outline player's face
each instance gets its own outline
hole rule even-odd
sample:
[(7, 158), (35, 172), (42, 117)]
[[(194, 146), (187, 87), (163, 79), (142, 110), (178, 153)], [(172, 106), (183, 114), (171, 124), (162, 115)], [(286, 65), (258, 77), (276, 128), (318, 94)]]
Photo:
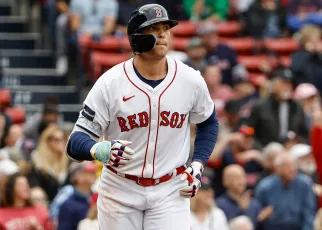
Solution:
[(153, 57), (161, 58), (165, 57), (169, 49), (170, 45), (170, 37), (171, 39), (170, 30), (170, 26), (166, 23), (156, 23), (144, 29), (143, 32), (145, 34), (152, 34), (156, 36), (157, 40), (156, 45), (152, 50), (145, 53), (143, 53), (143, 55), (147, 55)]

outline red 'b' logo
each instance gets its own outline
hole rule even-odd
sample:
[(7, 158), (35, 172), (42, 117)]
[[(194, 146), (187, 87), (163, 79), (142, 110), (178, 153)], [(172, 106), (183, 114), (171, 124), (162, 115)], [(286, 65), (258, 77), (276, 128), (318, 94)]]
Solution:
[(160, 18), (163, 17), (162, 10), (158, 7), (153, 8), (155, 9), (156, 13), (156, 18)]

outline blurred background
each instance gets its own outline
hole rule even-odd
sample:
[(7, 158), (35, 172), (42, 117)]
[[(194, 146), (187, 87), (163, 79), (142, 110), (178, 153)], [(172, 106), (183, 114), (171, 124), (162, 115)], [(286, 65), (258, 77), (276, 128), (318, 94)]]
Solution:
[[(94, 162), (71, 163), (64, 153), (65, 144), (81, 109), (84, 98), (97, 79), (108, 69), (132, 57), (126, 31), (126, 24), (132, 11), (143, 4), (156, 3), (163, 5), (168, 11), (170, 18), (180, 21), (179, 25), (172, 29), (172, 42), (169, 56), (199, 70), (206, 82), (220, 121), (220, 131), (217, 144), (208, 162), (202, 181), (202, 187), (191, 203), (191, 230), (220, 230), (322, 230), (322, 185), (322, 111), (320, 94), (322, 90), (322, 0), (85, 0), (0, 0), (0, 229), (13, 230), (46, 229), (75, 230), (98, 230), (96, 203), (101, 164)], [(196, 128), (191, 125), (191, 153)]]

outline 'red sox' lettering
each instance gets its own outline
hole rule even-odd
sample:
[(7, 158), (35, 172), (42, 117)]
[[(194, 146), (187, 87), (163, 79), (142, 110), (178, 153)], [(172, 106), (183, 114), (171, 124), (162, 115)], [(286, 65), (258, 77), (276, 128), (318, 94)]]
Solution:
[[(140, 112), (142, 113), (134, 114), (130, 115), (125, 118), (121, 117), (117, 117), (121, 131), (122, 132), (127, 132), (136, 128), (145, 127), (147, 127), (149, 123), (149, 117), (147, 112)], [(186, 114), (180, 114), (177, 112), (172, 113), (172, 115), (170, 111), (162, 111), (160, 114), (160, 121), (159, 125), (162, 126), (169, 126), (172, 128), (182, 128), (184, 122), (186, 118)]]

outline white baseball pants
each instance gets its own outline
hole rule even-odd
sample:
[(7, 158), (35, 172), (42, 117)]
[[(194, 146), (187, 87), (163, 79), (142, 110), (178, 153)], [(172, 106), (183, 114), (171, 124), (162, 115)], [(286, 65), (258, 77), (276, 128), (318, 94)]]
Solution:
[(176, 176), (168, 181), (155, 186), (145, 187), (138, 185), (133, 181), (117, 175), (103, 167), (103, 171), (101, 177), (98, 202), (97, 201), (98, 211), (98, 218), (100, 226), (100, 230), (190, 230), (190, 199), (182, 198), (179, 194), (179, 189), (186, 184), (180, 181), (180, 176)]

